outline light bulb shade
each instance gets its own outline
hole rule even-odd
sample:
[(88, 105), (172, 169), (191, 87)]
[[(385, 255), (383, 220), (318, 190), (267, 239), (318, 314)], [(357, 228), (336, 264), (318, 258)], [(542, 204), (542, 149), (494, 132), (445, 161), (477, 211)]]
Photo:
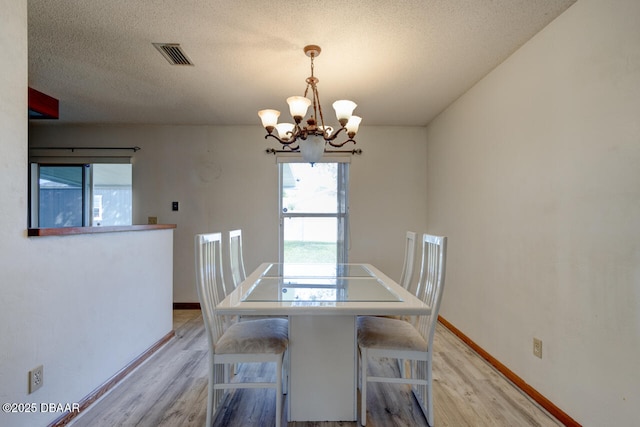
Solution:
[(266, 109), (264, 110), (259, 110), (258, 114), (262, 121), (262, 125), (267, 129), (271, 128), (271, 131), (276, 126), (277, 122), (280, 112), (276, 110), (270, 109)]
[(314, 135), (310, 135), (304, 140), (300, 140), (299, 146), (302, 157), (304, 161), (313, 164), (321, 160), (324, 152), (325, 145), (325, 141), (322, 136)]
[(292, 137), (292, 133), (294, 128), (294, 124), (290, 123), (280, 123), (276, 125), (276, 129), (278, 133), (280, 139), (284, 141), (289, 141)]
[(352, 138), (352, 135), (355, 135), (358, 131), (360, 123), (362, 119), (361, 117), (357, 116), (351, 116), (346, 125), (345, 126), (350, 137)]
[(311, 100), (305, 97), (299, 96), (293, 96), (286, 99), (289, 105), (290, 113), (293, 118), (298, 117), (302, 118), (305, 117), (308, 108), (311, 104)]
[(333, 103), (333, 107), (335, 110), (337, 119), (343, 127), (346, 122), (352, 115), (354, 109), (356, 108), (357, 104), (351, 101), (347, 100), (338, 100)]

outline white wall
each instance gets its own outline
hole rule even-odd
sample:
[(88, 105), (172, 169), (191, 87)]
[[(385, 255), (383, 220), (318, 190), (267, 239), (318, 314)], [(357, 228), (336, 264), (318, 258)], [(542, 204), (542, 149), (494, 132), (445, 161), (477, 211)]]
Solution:
[[(640, 3), (636, 0), (580, 0), (444, 112), (428, 128), (428, 222), (430, 230), (450, 235), (447, 280), (441, 314), (463, 332), (584, 426), (636, 426), (640, 417), (640, 53)], [(543, 339), (543, 360), (532, 356), (532, 337)]]
[[(278, 261), (278, 207), (277, 168), (275, 156), (264, 153), (267, 147), (275, 147), (273, 140), (265, 141), (263, 129), (257, 121), (255, 126), (39, 126), (31, 128), (31, 145), (68, 145), (141, 146), (141, 150), (135, 154), (133, 167), (134, 223), (147, 223), (147, 216), (157, 216), (159, 223), (176, 223), (174, 247), (174, 302), (196, 302), (194, 255), (194, 234), (242, 228), (243, 232), (245, 265), (249, 273), (263, 261)], [(426, 128), (367, 127), (362, 125), (356, 148), (363, 148), (364, 154), (352, 158), (350, 179), (351, 237), (350, 262), (371, 262), (399, 281), (404, 253), (404, 236), (408, 228), (422, 233), (426, 228), (426, 147)], [(171, 201), (180, 201), (180, 211), (171, 211)]]
[[(0, 0), (0, 51), (12, 59), (0, 66), (0, 175), (0, 276), (0, 403), (74, 403), (80, 400), (170, 331), (172, 327), (171, 302), (172, 252), (172, 231), (121, 233), (107, 235), (27, 238), (27, 1)], [(45, 425), (62, 414), (58, 413), (11, 414), (0, 412), (0, 425), (13, 427)], [(44, 364), (44, 386), (33, 394), (27, 395), (28, 371), (40, 364)]]

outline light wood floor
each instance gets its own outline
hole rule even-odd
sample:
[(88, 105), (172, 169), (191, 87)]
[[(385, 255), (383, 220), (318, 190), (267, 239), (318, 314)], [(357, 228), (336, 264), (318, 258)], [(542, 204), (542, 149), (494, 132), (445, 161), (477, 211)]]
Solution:
[[(207, 383), (207, 344), (200, 312), (196, 310), (175, 310), (174, 315), (174, 328), (177, 336), (116, 387), (71, 423), (73, 427), (147, 426), (152, 427), (203, 426), (205, 422)], [(561, 425), (513, 386), (488, 364), (445, 328), (438, 324), (434, 344), (435, 353), (433, 362), (435, 422), (437, 427), (490, 426), (557, 426)], [(367, 426), (376, 427), (403, 426), (428, 426), (408, 386), (371, 383), (369, 387)], [(213, 427), (226, 427), (273, 426), (275, 421), (275, 390), (247, 389), (231, 393), (217, 413)], [(356, 427), (359, 423), (351, 422), (302, 423), (293, 421), (287, 427)], [(268, 368), (262, 370), (243, 365), (239, 374), (272, 376)], [(396, 368), (393, 362), (383, 361), (371, 365), (369, 369), (384, 371)], [(282, 415), (286, 418), (286, 407)]]

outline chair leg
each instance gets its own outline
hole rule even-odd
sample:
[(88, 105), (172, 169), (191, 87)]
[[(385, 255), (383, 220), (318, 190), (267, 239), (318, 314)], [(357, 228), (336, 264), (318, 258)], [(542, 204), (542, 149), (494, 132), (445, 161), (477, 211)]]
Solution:
[(207, 402), (206, 417), (206, 426), (209, 427), (212, 425), (213, 411), (215, 397), (213, 387), (209, 386)]
[(215, 366), (213, 363), (213, 356), (209, 354), (209, 364), (208, 387), (207, 403), (206, 414), (206, 426), (211, 427), (213, 419), (213, 413), (215, 409), (215, 398), (216, 400), (214, 384), (215, 386), (215, 371), (214, 373)]
[(361, 377), (361, 357), (360, 350), (358, 347), (357, 351), (356, 364), (357, 384), (356, 384), (358, 391), (359, 389), (360, 391), (362, 382)]
[(427, 378), (426, 393), (428, 411), (427, 420), (430, 427), (434, 427), (433, 399), (432, 386), (432, 364), (430, 358), (426, 364), (426, 368), (427, 372), (426, 374)]
[(288, 349), (286, 349), (284, 355), (284, 357), (282, 369), (283, 393), (284, 394), (288, 394), (289, 368), (290, 370), (290, 355)]
[(366, 348), (360, 348), (360, 367), (361, 397), (361, 419), (360, 421), (362, 426), (366, 426), (366, 412), (367, 390), (367, 375), (368, 377), (367, 368), (368, 360), (367, 355)]
[(275, 422), (276, 427), (281, 427), (282, 409), (283, 382), (283, 374), (282, 376), (283, 368), (283, 364), (284, 354), (281, 356), (283, 357), (278, 360), (276, 368), (277, 377), (276, 380), (276, 424)]

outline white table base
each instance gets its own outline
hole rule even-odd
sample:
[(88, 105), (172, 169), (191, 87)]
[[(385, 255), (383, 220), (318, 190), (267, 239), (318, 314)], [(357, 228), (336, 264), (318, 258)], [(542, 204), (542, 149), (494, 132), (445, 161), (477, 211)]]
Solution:
[(288, 421), (357, 421), (356, 392), (356, 362), (355, 315), (317, 316), (294, 315), (289, 317), (289, 336), (290, 368), (288, 400)]

